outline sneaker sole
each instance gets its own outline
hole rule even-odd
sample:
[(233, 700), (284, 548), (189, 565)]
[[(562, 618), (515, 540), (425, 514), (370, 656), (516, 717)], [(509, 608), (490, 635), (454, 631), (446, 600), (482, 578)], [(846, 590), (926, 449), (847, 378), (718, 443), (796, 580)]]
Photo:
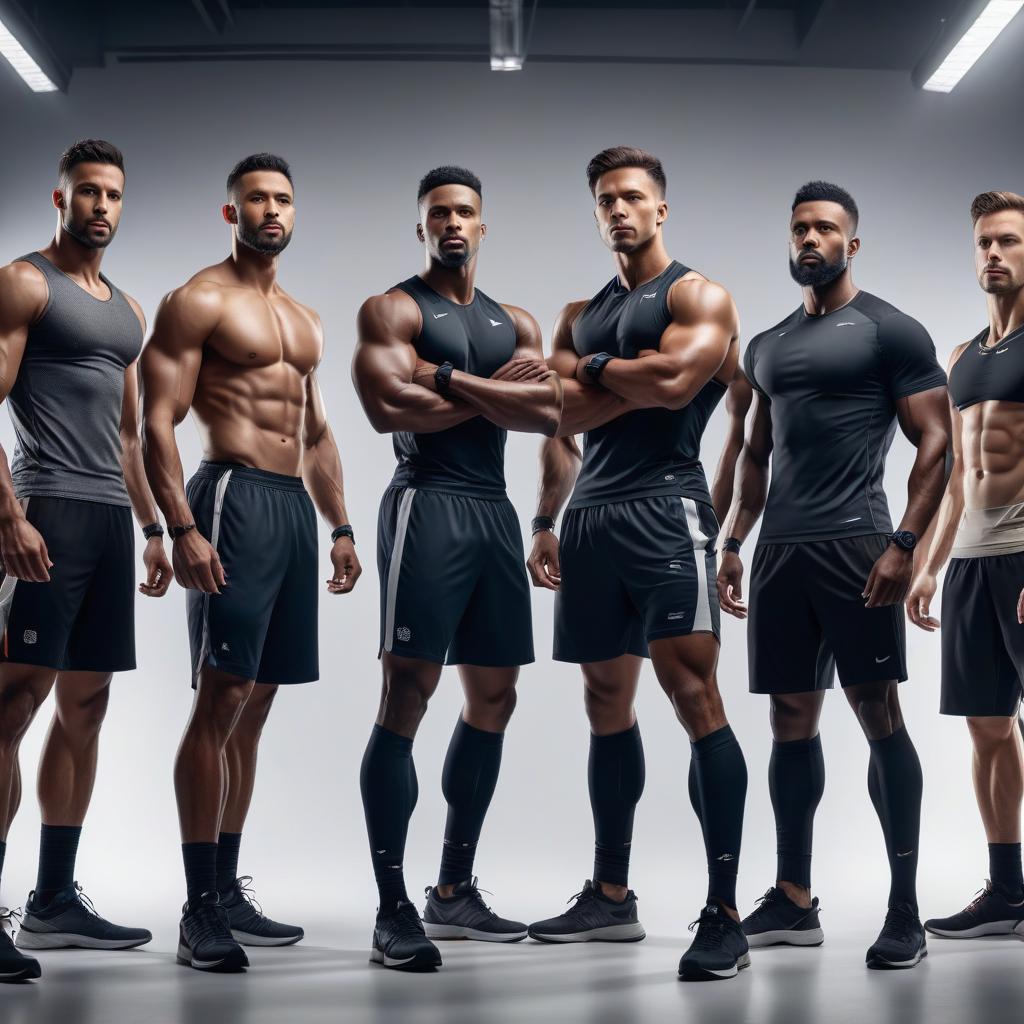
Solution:
[(30, 980), (39, 978), (41, 975), (41, 970), (39, 964), (34, 962), (14, 971), (0, 973), (0, 983), (10, 983)]
[(536, 940), (548, 943), (573, 943), (594, 941), (611, 942), (635, 942), (643, 940), (646, 936), (645, 928), (638, 921), (637, 923), (607, 926), (574, 933), (542, 933), (532, 928), (528, 928), (528, 935)]
[(152, 941), (152, 936), (137, 939), (121, 940), (100, 939), (73, 933), (38, 933), (22, 927), (14, 944), (19, 948), (36, 950), (70, 948), (101, 950), (124, 950), (144, 945)]
[(304, 931), (294, 936), (278, 937), (269, 937), (237, 930), (231, 928), (231, 934), (234, 940), (243, 946), (266, 947), (278, 947), (296, 944), (304, 938)]
[(747, 935), (748, 945), (752, 948), (764, 947), (776, 945), (788, 945), (805, 947), (820, 946), (824, 940), (824, 931), (820, 928), (802, 930), (784, 929), (762, 932), (751, 935)]
[(736, 976), (740, 970), (748, 968), (751, 964), (749, 953), (745, 953), (738, 958), (735, 964), (730, 968), (719, 970), (713, 970), (701, 967), (698, 963), (686, 962), (680, 965), (679, 972), (679, 978), (683, 981), (704, 981), (727, 980)]
[(1020, 923), (1011, 919), (1010, 921), (992, 922), (966, 929), (957, 930), (940, 928), (933, 925), (929, 922), (925, 922), (924, 929), (931, 934), (945, 938), (956, 939), (968, 939), (994, 935), (1007, 935), (1014, 934)]
[(214, 960), (198, 960), (186, 945), (179, 943), (176, 956), (176, 962), (181, 965), (188, 966), (194, 969), (210, 973), (240, 973), (249, 965), (248, 959), (240, 949), (238, 954), (234, 954)]
[(490, 932), (462, 926), (431, 923), (424, 921), (424, 930), (428, 938), (443, 940), (455, 940), (462, 939), (478, 941), (505, 943), (517, 942), (526, 938), (528, 934), (528, 928), (518, 932)]
[(374, 947), (370, 951), (369, 962), (391, 969), (412, 972), (430, 972), (441, 966), (442, 962), (439, 954), (419, 954), (403, 959), (390, 958), (380, 948)]
[(866, 965), (868, 969), (877, 970), (899, 970), (910, 969), (917, 966), (928, 954), (927, 949), (923, 948), (914, 958), (906, 961), (893, 962), (880, 957), (874, 957), (867, 960)]

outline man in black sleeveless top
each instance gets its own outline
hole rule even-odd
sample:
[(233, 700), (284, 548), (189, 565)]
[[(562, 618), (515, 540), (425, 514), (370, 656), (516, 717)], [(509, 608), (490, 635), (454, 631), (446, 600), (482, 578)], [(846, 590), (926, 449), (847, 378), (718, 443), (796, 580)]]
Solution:
[(1021, 861), (1021, 810), (1024, 793), (1024, 754), (1018, 725), (1024, 675), (1024, 364), (1024, 197), (1010, 192), (986, 192), (976, 197), (971, 206), (977, 278), (987, 298), (989, 323), (976, 338), (955, 348), (949, 362), (949, 395), (953, 424), (953, 467), (940, 510), (921, 545), (925, 558), (907, 599), (908, 615), (917, 626), (931, 633), (941, 624), (929, 614), (938, 572), (951, 556), (943, 588), (941, 713), (966, 717), (973, 745), (973, 776), (978, 805), (988, 842), (990, 874), (985, 888), (959, 914), (925, 921), (926, 930), (943, 937), (966, 938), (1015, 933), (1024, 939), (1024, 884)]
[[(526, 924), (501, 919), (484, 905), (473, 875), (474, 853), (498, 774), (504, 730), (513, 711), (518, 667), (533, 661), (530, 597), (517, 516), (505, 493), (503, 457), (507, 429), (554, 435), (560, 415), (561, 387), (544, 362), (538, 325), (525, 310), (495, 302), (475, 288), (476, 254), (486, 230), (481, 218), (481, 183), (463, 168), (443, 167), (430, 172), (420, 181), (418, 235), (426, 250), (426, 270), (362, 305), (353, 371), (360, 398), (375, 430), (393, 433), (398, 466), (380, 507), (377, 554), (381, 580), (381, 656), (384, 679), (379, 714), (362, 763), (361, 786), (380, 900), (370, 960), (391, 968), (419, 970), (440, 966), (441, 957), (429, 938), (462, 938), (508, 942), (526, 937)], [(445, 663), (459, 666), (466, 702), (448, 750), (441, 783), (449, 808), (438, 884), (430, 888), (422, 924), (406, 893), (402, 865), (407, 829), (418, 791), (412, 756), (413, 738)]]
[[(690, 798), (702, 826), (711, 880), (693, 946), (679, 960), (683, 979), (729, 978), (750, 962), (738, 919), (735, 892), (746, 784), (744, 759), (726, 718), (715, 677), (719, 646), (719, 609), (714, 589), (716, 520), (699, 456), (701, 434), (734, 372), (739, 357), (737, 312), (727, 291), (668, 257), (664, 244), (665, 176), (659, 160), (640, 150), (620, 146), (598, 154), (587, 167), (598, 229), (615, 259), (617, 276), (591, 300), (569, 303), (556, 323), (550, 364), (564, 379), (564, 409), (558, 437), (543, 444), (541, 491), (529, 566), (535, 585), (556, 590), (555, 659), (581, 664), (591, 736), (589, 779), (596, 838), (594, 874), (567, 913), (530, 925), (530, 935), (545, 942), (636, 941), (645, 937), (627, 877), (634, 811), (644, 785), (644, 757), (633, 705), (643, 658), (650, 655), (657, 675), (691, 741)], [(573, 492), (559, 537), (554, 534), (554, 518)], [(573, 435), (586, 433), (582, 460)]]
[[(820, 945), (823, 936), (810, 886), (812, 819), (825, 785), (818, 722), (825, 693), (836, 671), (871, 748), (869, 790), (882, 824), (892, 875), (888, 913), (880, 936), (867, 952), (867, 966), (881, 969), (914, 967), (927, 951), (915, 901), (922, 772), (899, 707), (897, 682), (907, 678), (902, 602), (911, 582), (914, 543), (932, 518), (941, 495), (949, 425), (944, 378), (931, 339), (920, 324), (890, 304), (853, 286), (852, 260), (859, 248), (857, 206), (848, 192), (830, 183), (810, 182), (794, 198), (790, 224), (790, 269), (804, 296), (801, 306), (781, 323), (753, 338), (745, 353), (744, 372), (755, 393), (751, 428), (740, 461), (738, 491), (727, 521), (718, 584), (723, 609), (743, 619), (741, 546), (764, 509), (764, 518), (753, 559), (748, 636), (751, 691), (770, 695), (774, 745), (768, 774), (777, 828), (777, 880), (743, 924), (751, 945)], [(908, 504), (899, 528), (894, 533), (882, 484), (885, 460), (897, 423), (918, 451), (908, 484)]]
[[(150, 941), (148, 930), (115, 926), (92, 913), (73, 877), (77, 846), (95, 777), (98, 736), (107, 704), (112, 672), (134, 669), (134, 560), (131, 509), (146, 530), (144, 595), (163, 596), (172, 579), (153, 500), (143, 471), (137, 432), (138, 387), (136, 365), (145, 329), (141, 308), (99, 272), (103, 254), (118, 228), (125, 180), (122, 155), (110, 142), (84, 139), (63, 154), (53, 201), (59, 213), (55, 240), (0, 270), (0, 398), (7, 398), (18, 443), (10, 467), (0, 451), (0, 551), (4, 574), (0, 595), (0, 619), (3, 629), (0, 695), (0, 870), (3, 864), (6, 836), (22, 795), (17, 746), (56, 679), (56, 710), (43, 751), (37, 784), (43, 820), (38, 877), (17, 942), (21, 948), (128, 948)], [(7, 931), (0, 930), (0, 981), (39, 977), (39, 963), (14, 949)], [(11, 912), (0, 910), (3, 926), (11, 925)]]

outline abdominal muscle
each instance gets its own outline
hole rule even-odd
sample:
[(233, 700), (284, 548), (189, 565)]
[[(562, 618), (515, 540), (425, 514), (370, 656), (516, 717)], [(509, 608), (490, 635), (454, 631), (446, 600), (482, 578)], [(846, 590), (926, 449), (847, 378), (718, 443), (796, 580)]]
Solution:
[(1024, 403), (988, 400), (961, 412), (963, 427), (963, 483), (966, 509), (986, 509), (1010, 506), (1024, 501)]

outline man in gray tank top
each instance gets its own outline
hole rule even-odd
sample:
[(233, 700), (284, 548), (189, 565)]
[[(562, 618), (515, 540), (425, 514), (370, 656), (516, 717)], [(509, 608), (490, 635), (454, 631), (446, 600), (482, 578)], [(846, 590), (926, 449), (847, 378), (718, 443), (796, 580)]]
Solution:
[[(0, 449), (0, 554), (4, 570), (0, 596), (0, 871), (9, 827), (22, 795), (17, 746), (56, 680), (56, 711), (42, 754), (38, 788), (43, 821), (38, 876), (16, 944), (22, 949), (83, 948), (123, 949), (149, 942), (148, 930), (115, 926), (92, 912), (74, 878), (75, 853), (95, 779), (98, 734), (106, 709), (112, 672), (135, 669), (133, 604), (135, 575), (131, 509), (145, 529), (147, 578), (140, 591), (162, 597), (173, 577), (156, 521), (156, 507), (144, 475), (137, 429), (138, 388), (136, 366), (145, 326), (141, 308), (99, 272), (104, 250), (117, 232), (125, 179), (122, 155), (112, 144), (85, 139), (64, 152), (53, 199), (59, 218), (54, 241), (0, 269), (0, 400), (7, 398), (17, 442), (11, 466)], [(16, 949), (6, 931), (0, 931), (0, 981), (39, 977), (39, 964)]]

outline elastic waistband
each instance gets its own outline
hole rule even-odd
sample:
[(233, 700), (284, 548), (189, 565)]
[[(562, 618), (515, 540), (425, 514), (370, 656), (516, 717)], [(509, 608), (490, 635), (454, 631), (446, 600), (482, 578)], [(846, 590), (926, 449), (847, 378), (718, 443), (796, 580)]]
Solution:
[(1024, 502), (1015, 505), (982, 509), (966, 509), (959, 523), (951, 554), (952, 558), (967, 558), (1019, 553), (1024, 550)]
[(217, 462), (202, 460), (194, 476), (204, 479), (219, 479), (230, 470), (232, 480), (241, 481), (279, 490), (305, 492), (305, 487), (301, 477), (279, 474), (230, 462)]

